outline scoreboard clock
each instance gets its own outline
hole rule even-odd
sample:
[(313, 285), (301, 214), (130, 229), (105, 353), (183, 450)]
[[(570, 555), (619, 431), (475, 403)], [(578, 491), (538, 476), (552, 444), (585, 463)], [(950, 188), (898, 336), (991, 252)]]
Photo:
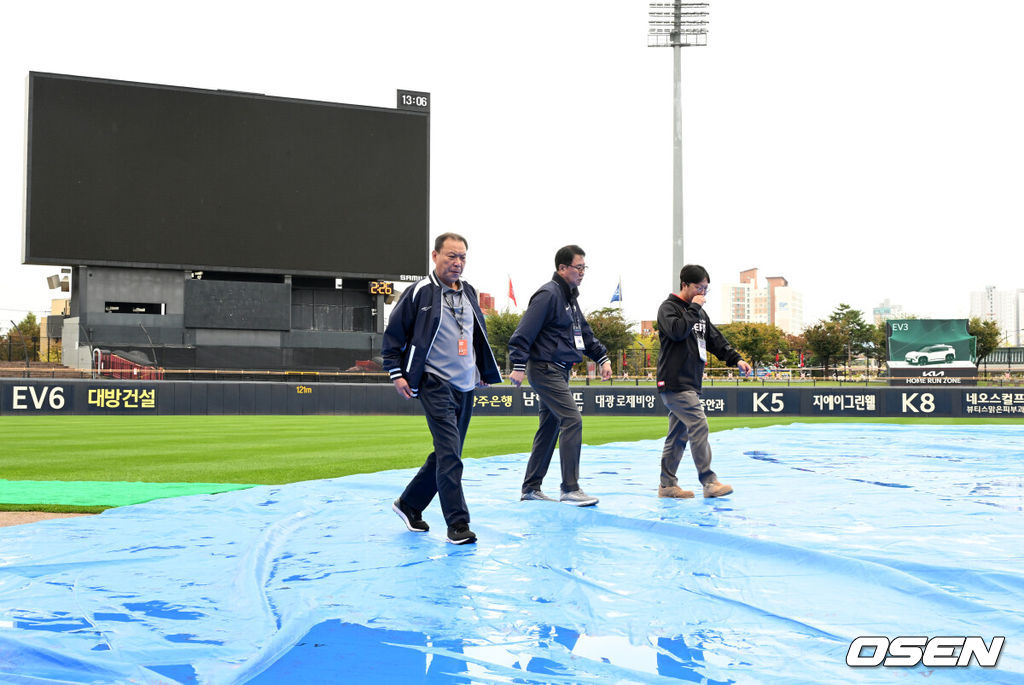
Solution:
[(430, 112), (430, 93), (425, 92), (402, 90), (397, 90), (397, 108), (400, 109), (424, 112)]
[(369, 294), (374, 295), (390, 296), (394, 294), (394, 283), (390, 281), (381, 280), (369, 281)]

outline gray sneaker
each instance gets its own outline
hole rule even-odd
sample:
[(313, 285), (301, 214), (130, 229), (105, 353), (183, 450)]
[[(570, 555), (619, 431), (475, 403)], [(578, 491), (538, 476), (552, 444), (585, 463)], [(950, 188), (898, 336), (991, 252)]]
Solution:
[(555, 501), (554, 499), (548, 496), (538, 489), (532, 489), (521, 494), (521, 501), (529, 501), (533, 500), (544, 501)]
[(569, 504), (582, 507), (595, 505), (599, 502), (598, 498), (588, 495), (580, 489), (570, 492), (563, 492), (560, 497), (560, 501)]

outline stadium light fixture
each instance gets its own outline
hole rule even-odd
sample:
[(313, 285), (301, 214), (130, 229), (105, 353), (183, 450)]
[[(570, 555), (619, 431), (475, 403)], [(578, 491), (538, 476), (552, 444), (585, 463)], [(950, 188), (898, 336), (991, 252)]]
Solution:
[(673, 47), (706, 46), (709, 11), (709, 3), (687, 3), (674, 2), (649, 3), (649, 22), (648, 47)]
[(649, 20), (648, 47), (672, 47), (674, 56), (674, 131), (673, 210), (673, 229), (672, 250), (673, 268), (671, 289), (673, 293), (679, 288), (678, 276), (684, 264), (683, 235), (682, 152), (682, 124), (681, 47), (707, 46), (709, 2), (681, 2), (677, 0), (673, 2), (649, 2)]

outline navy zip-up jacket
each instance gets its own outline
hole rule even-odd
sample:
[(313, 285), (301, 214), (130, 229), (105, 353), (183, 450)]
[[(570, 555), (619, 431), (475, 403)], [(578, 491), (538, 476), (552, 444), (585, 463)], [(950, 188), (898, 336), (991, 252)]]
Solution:
[(608, 360), (606, 347), (594, 335), (577, 303), (578, 289), (572, 288), (556, 272), (550, 281), (541, 286), (531, 297), (527, 310), (509, 341), (509, 358), (514, 371), (525, 371), (527, 360), (554, 362), (567, 366), (582, 361), (582, 353), (576, 349), (574, 335), (574, 318), (579, 321), (584, 342), (584, 352), (600, 366)]
[[(383, 367), (393, 381), (403, 377), (407, 380), (414, 397), (418, 395), (418, 387), (424, 372), (426, 359), (440, 325), (440, 318), (443, 311), (442, 300), (442, 285), (433, 269), (429, 275), (404, 291), (391, 313), (383, 338), (382, 347)], [(464, 300), (468, 300), (474, 316), (473, 344), (476, 362), (482, 382), (489, 384), (502, 383), (502, 378), (498, 365), (488, 343), (484, 315), (479, 306), (477, 292), (463, 279), (461, 285), (464, 291)]]

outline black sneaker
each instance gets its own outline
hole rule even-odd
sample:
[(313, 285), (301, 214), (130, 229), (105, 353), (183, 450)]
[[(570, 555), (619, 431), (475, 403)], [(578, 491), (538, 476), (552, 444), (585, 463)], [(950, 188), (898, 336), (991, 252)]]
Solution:
[(403, 504), (399, 498), (394, 501), (392, 505), (393, 510), (403, 521), (409, 530), (415, 532), (427, 532), (429, 528), (428, 524), (423, 520), (420, 514)]
[(476, 543), (476, 535), (471, 531), (466, 523), (459, 523), (448, 527), (447, 539), (449, 543), (457, 544)]

